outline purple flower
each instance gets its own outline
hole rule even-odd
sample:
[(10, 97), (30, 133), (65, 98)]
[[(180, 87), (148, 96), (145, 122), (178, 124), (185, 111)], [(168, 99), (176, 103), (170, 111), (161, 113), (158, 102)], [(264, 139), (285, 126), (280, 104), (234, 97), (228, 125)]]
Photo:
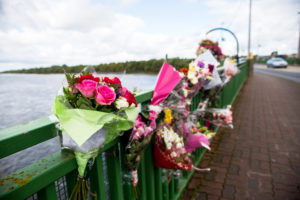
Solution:
[(198, 67), (203, 68), (204, 68), (205, 64), (201, 61), (198, 61), (198, 65), (197, 63)]

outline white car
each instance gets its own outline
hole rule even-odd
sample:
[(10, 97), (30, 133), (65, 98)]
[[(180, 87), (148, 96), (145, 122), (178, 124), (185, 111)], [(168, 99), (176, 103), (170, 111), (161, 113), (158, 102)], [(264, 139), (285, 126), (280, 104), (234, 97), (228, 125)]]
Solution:
[(283, 59), (279, 57), (275, 57), (270, 59), (267, 61), (267, 67), (277, 68), (282, 67), (287, 68), (288, 64), (287, 61), (286, 61)]

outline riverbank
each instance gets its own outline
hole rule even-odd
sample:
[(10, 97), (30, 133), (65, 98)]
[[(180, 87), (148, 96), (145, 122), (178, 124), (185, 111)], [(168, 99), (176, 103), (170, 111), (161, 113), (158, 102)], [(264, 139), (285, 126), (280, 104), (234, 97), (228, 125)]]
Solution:
[[(126, 74), (157, 74), (159, 71), (165, 59), (152, 59), (145, 61), (129, 61), (125, 62), (113, 63), (93, 65), (78, 65), (74, 66), (60, 65), (56, 65), (48, 67), (43, 67), (26, 69), (14, 70), (5, 71), (0, 73), (11, 73), (42, 74), (52, 74), (73, 73), (79, 73), (87, 67), (92, 67), (98, 73), (104, 74), (105, 73), (122, 73), (126, 72)], [(177, 69), (185, 67), (189, 67), (188, 66), (192, 59), (184, 58), (171, 58), (167, 59), (168, 63), (172, 65)]]

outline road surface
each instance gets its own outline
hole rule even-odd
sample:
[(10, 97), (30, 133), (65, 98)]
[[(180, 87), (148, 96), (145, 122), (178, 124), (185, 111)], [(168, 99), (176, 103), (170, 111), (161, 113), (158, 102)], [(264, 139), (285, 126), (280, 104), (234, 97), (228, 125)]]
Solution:
[(264, 74), (278, 77), (294, 81), (300, 83), (300, 67), (296, 66), (288, 66), (288, 68), (284, 69), (286, 68), (267, 68), (266, 65), (259, 64), (255, 64), (254, 67), (254, 72), (258, 72)]

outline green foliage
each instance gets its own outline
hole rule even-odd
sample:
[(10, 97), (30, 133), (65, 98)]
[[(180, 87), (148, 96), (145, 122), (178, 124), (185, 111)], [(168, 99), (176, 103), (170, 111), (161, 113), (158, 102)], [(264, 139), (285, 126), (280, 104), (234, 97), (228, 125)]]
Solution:
[(72, 106), (72, 107), (76, 107), (77, 97), (77, 95), (76, 94), (72, 94), (69, 90), (69, 87), (65, 87), (67, 88), (63, 88), (63, 91), (65, 96), (68, 101)]
[[(97, 73), (107, 73), (111, 72), (116, 73), (124, 73), (122, 72), (131, 73), (146, 73), (157, 74), (159, 71), (165, 59), (152, 59), (147, 61), (131, 61), (115, 63), (101, 64), (95, 65), (93, 66)], [(64, 65), (60, 66), (56, 65), (49, 67), (41, 68), (37, 68), (17, 70), (13, 70), (4, 72), (5, 73), (26, 73), (43, 74), (47, 74), (68, 73), (72, 74), (76, 73), (80, 73), (87, 66), (85, 65), (68, 66), (64, 64)], [(168, 58), (167, 62), (172, 65), (177, 69), (184, 67), (188, 67), (188, 64), (194, 59), (180, 58)], [(73, 79), (71, 77), (67, 77), (68, 81)]]
[(92, 110), (96, 110), (93, 106), (93, 104), (90, 99), (87, 98), (83, 96), (79, 96), (77, 101), (76, 102), (77, 108), (81, 109)]

